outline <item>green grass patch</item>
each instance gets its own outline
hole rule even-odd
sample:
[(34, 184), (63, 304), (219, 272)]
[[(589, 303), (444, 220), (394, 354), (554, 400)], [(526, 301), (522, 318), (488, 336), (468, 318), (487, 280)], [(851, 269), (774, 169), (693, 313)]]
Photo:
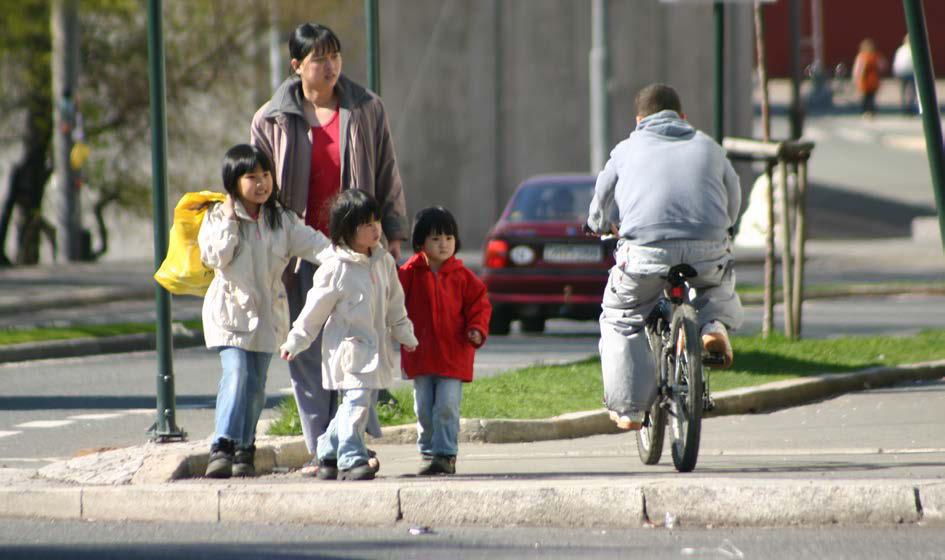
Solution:
[[(759, 336), (734, 337), (735, 367), (729, 371), (709, 370), (710, 386), (713, 392), (817, 374), (849, 372), (879, 365), (895, 365), (945, 358), (945, 330), (934, 330), (907, 337), (883, 336), (791, 341), (777, 335), (765, 340)], [(596, 357), (565, 365), (527, 367), (465, 384), (461, 412), (465, 418), (545, 418), (569, 412), (601, 408), (603, 391), (599, 361)], [(379, 414), (382, 425), (394, 425), (414, 422), (412, 388), (402, 388), (392, 392), (399, 402), (396, 406), (379, 406)], [(296, 435), (301, 433), (294, 399), (288, 398), (280, 407), (280, 416), (268, 432), (274, 435)]]
[[(832, 293), (848, 291), (854, 292), (858, 290), (880, 289), (895, 290), (900, 289), (904, 291), (911, 290), (945, 290), (945, 282), (934, 282), (915, 280), (897, 280), (895, 281), (871, 282), (823, 283), (805, 284), (804, 291), (808, 296), (826, 293)], [(741, 296), (762, 296), (764, 292), (764, 286), (755, 284), (739, 284), (736, 288), (736, 292)], [(776, 287), (776, 293), (781, 294), (780, 287)]]
[[(153, 323), (121, 323), (119, 324), (97, 325), (81, 325), (66, 327), (32, 328), (24, 329), (6, 329), (0, 330), (0, 346), (7, 345), (34, 342), (102, 337), (155, 332), (157, 326)], [(202, 320), (183, 321), (184, 326), (192, 330), (202, 330)]]

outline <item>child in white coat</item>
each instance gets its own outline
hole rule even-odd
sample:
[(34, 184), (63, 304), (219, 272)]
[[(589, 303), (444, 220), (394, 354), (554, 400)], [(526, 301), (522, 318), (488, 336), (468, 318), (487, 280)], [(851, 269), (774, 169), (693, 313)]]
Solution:
[(375, 478), (377, 463), (371, 462), (363, 440), (367, 421), (376, 403), (378, 389), (388, 388), (399, 375), (399, 357), (395, 342), (399, 342), (407, 351), (413, 351), (418, 343), (404, 305), (404, 296), (393, 257), (381, 245), (380, 210), (376, 201), (364, 191), (350, 189), (341, 193), (331, 205), (329, 222), (332, 250), (320, 255), (321, 265), (316, 272), (304, 306), (281, 349), (282, 358), (290, 360), (309, 347), (322, 328), (322, 377), (324, 389), (342, 391), (342, 403), (324, 434), (317, 440), (318, 479), (367, 480)]
[(283, 207), (277, 200), (272, 163), (258, 148), (245, 144), (232, 147), (224, 156), (222, 176), (227, 199), (207, 209), (198, 237), (201, 260), (216, 273), (204, 298), (202, 317), (206, 346), (219, 352), (223, 369), (216, 402), (215, 429), (206, 477), (253, 476), (256, 426), (265, 402), (265, 386), (270, 359), (288, 330), (288, 306), (281, 276), (291, 258), (298, 257), (317, 262), (316, 255), (331, 245), (321, 232), (307, 226), (292, 212)]

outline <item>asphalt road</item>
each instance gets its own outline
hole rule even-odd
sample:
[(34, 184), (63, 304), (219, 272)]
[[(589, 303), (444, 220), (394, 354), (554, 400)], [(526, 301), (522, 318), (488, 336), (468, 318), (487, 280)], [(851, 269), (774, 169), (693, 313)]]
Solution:
[(109, 558), (134, 559), (179, 558), (221, 559), (296, 558), (367, 559), (457, 558), (461, 559), (582, 558), (611, 560), (617, 558), (680, 558), (721, 559), (764, 558), (774, 560), (805, 558), (847, 558), (861, 560), (897, 558), (928, 559), (945, 558), (945, 531), (920, 527), (882, 528), (674, 530), (661, 529), (595, 530), (513, 528), (491, 529), (434, 527), (431, 532), (413, 536), (406, 525), (375, 528), (349, 528), (318, 526), (233, 524), (111, 523), (57, 522), (0, 520), (0, 557), (10, 560), (67, 558), (104, 560)]

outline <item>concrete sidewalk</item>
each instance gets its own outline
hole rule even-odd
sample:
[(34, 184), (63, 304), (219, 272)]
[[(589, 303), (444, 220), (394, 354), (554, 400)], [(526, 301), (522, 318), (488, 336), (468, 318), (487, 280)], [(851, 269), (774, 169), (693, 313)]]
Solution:
[[(490, 434), (481, 421), (465, 420), (457, 477), (428, 479), (413, 476), (419, 461), (414, 443), (415, 434), (387, 428), (385, 438), (370, 442), (383, 462), (379, 479), (372, 482), (325, 482), (301, 477), (296, 469), (309, 457), (300, 438), (261, 438), (257, 455), (258, 478), (215, 481), (195, 477), (205, 469), (208, 442), (151, 444), (97, 453), (45, 467), (37, 472), (0, 469), (0, 517), (37, 517), (50, 519), (281, 522), (357, 525), (435, 525), (602, 527), (894, 525), (898, 524), (945, 525), (945, 482), (942, 477), (945, 451), (940, 442), (941, 412), (945, 399), (945, 361), (907, 368), (880, 368), (858, 373), (794, 381), (717, 394), (717, 413), (734, 415), (705, 420), (699, 464), (692, 474), (675, 474), (667, 450), (660, 466), (644, 467), (637, 461), (633, 434), (616, 434), (603, 412), (568, 415), (547, 421), (501, 421)], [(929, 381), (819, 402), (841, 392), (925, 379)], [(900, 421), (889, 421), (889, 429), (877, 430), (875, 408)], [(818, 403), (767, 415), (741, 416), (804, 402)], [(556, 424), (554, 438), (538, 442), (541, 423)], [(920, 389), (928, 406), (910, 416)], [(907, 439), (899, 429), (912, 425)]]

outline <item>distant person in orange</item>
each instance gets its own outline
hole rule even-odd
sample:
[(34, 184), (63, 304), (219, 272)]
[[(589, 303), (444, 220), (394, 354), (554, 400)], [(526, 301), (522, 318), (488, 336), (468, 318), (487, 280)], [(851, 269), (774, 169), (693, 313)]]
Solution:
[(880, 75), (885, 70), (886, 62), (882, 55), (876, 51), (875, 45), (872, 40), (867, 38), (861, 42), (858, 54), (855, 59), (852, 72), (853, 80), (862, 97), (862, 111), (865, 116), (872, 117), (876, 110), (875, 98), (880, 84)]

